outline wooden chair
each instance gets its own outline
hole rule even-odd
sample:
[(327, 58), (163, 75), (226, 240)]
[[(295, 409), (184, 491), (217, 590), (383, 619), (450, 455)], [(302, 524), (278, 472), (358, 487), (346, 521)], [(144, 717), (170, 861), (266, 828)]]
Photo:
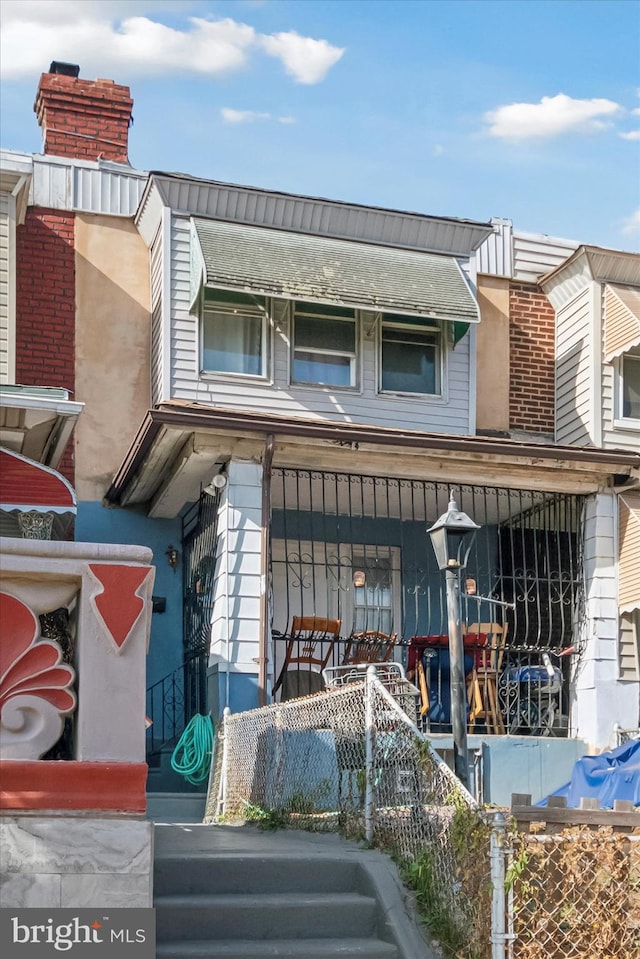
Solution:
[(316, 617), (297, 617), (293, 617), (283, 665), (273, 689), (273, 695), (281, 688), (280, 702), (321, 691), (324, 687), (322, 671), (327, 665), (331, 657), (335, 643), (339, 639), (341, 620)]
[(397, 639), (397, 633), (389, 634), (374, 630), (366, 630), (356, 633), (352, 633), (347, 643), (341, 665), (346, 665), (362, 663), (380, 663), (387, 662), (391, 659)]
[(482, 719), (488, 733), (505, 734), (506, 730), (497, 695), (498, 678), (501, 668), (508, 629), (508, 625), (492, 622), (470, 624), (465, 631), (465, 643), (469, 643), (470, 637), (477, 637), (478, 643), (475, 653), (475, 667), (469, 676), (467, 684), (467, 694), (470, 708), (467, 731), (472, 732), (477, 721)]

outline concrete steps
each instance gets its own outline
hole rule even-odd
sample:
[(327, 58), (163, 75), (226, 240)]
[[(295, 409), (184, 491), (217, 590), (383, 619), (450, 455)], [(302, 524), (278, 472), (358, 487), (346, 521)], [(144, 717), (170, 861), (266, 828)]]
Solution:
[(397, 880), (391, 882), (385, 856), (336, 838), (283, 830), (269, 835), (253, 827), (156, 825), (154, 890), (157, 936), (156, 956), (166, 959), (231, 959), (264, 959), (275, 956), (287, 959), (335, 959), (341, 957), (367, 959), (429, 959), (434, 955), (411, 918)]
[(213, 944), (208, 941), (193, 941), (179, 944), (169, 943), (156, 945), (156, 959), (220, 959), (268, 959), (268, 957), (280, 957), (280, 959), (334, 959), (339, 956), (348, 959), (396, 959), (398, 953), (392, 945), (380, 941), (352, 939), (347, 940), (327, 938), (322, 940), (298, 939), (272, 940), (268, 942), (243, 941), (235, 940), (226, 941), (218, 940)]
[(206, 802), (206, 792), (147, 792), (147, 818), (157, 823), (202, 823), (204, 815)]

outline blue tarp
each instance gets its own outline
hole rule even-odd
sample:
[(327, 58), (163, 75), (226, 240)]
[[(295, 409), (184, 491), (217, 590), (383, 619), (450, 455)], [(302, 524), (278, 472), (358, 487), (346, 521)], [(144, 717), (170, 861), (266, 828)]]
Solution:
[[(613, 808), (614, 800), (631, 800), (635, 806), (640, 806), (640, 739), (635, 739), (607, 752), (594, 756), (584, 756), (575, 763), (570, 781), (550, 795), (566, 797), (568, 807), (579, 807), (581, 798), (598, 798), (602, 808)], [(543, 807), (547, 804), (547, 797), (536, 804)]]

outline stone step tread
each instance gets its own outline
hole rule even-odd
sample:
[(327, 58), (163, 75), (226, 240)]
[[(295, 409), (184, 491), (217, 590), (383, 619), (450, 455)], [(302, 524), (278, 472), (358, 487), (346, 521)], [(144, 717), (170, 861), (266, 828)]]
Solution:
[(371, 897), (355, 892), (336, 891), (320, 892), (302, 890), (287, 892), (265, 893), (173, 893), (154, 897), (154, 906), (156, 910), (180, 908), (234, 909), (282, 908), (288, 906), (304, 908), (337, 904), (339, 908), (345, 909), (367, 904), (375, 904), (375, 900)]
[(159, 942), (156, 946), (156, 959), (240, 959), (269, 959), (274, 956), (283, 959), (333, 959), (338, 956), (347, 959), (398, 959), (397, 948), (393, 944), (370, 938), (327, 938), (319, 939), (273, 940), (268, 941), (242, 940), (218, 940), (213, 942), (202, 940), (186, 942)]
[(212, 857), (205, 854), (187, 856), (173, 855), (156, 858), (154, 870), (154, 887), (157, 895), (222, 894), (276, 892), (353, 892), (357, 890), (361, 871), (357, 862), (329, 858), (310, 861), (281, 854), (250, 856), (244, 855)]

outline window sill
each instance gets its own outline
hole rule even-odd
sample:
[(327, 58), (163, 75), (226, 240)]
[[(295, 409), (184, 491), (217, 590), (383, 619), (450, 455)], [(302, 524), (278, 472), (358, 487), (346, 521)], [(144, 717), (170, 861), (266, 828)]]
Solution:
[(361, 388), (356, 386), (335, 386), (323, 384), (318, 384), (302, 383), (291, 381), (288, 388), (292, 389), (315, 392), (349, 394), (354, 395), (358, 395), (362, 393)]
[(447, 402), (446, 398), (441, 394), (430, 394), (384, 390), (379, 390), (377, 395), (387, 398), (410, 399), (410, 400), (427, 402), (431, 404), (435, 404), (443, 405)]
[(198, 379), (207, 382), (219, 382), (236, 383), (241, 382), (252, 383), (269, 386), (273, 385), (273, 381), (270, 377), (261, 375), (234, 373), (226, 373), (201, 370), (198, 375)]
[(614, 419), (613, 425), (615, 430), (640, 431), (640, 419), (630, 418)]

